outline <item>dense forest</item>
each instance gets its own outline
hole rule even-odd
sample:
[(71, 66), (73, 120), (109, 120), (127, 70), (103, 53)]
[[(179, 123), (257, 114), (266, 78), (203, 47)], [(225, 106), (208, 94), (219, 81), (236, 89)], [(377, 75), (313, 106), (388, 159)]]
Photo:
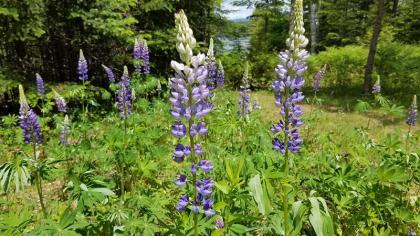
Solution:
[[(420, 88), (420, 0), (1, 0), (0, 9), (0, 235), (296, 235), (415, 235), (420, 232), (420, 131), (417, 126), (417, 98)], [(252, 12), (248, 17), (231, 17), (243, 9)]]
[[(151, 60), (152, 74), (165, 82), (169, 74), (168, 60), (175, 56), (173, 14), (183, 8), (191, 17), (191, 25), (201, 48), (207, 47), (211, 36), (216, 40), (216, 52), (226, 65), (228, 85), (234, 87), (238, 85), (245, 56), (253, 66), (251, 86), (260, 89), (267, 88), (274, 73), (272, 69), (276, 63), (276, 53), (285, 48), (290, 11), (290, 2), (281, 0), (253, 0), (231, 1), (236, 5), (241, 5), (255, 9), (251, 16), (241, 21), (230, 21), (223, 16), (230, 9), (222, 9), (222, 0), (200, 1), (167, 1), (155, 0), (147, 1), (125, 0), (78, 1), (64, 0), (56, 1), (42, 0), (20, 1), (5, 0), (0, 3), (1, 38), (0, 51), (0, 78), (3, 85), (2, 94), (17, 88), (17, 84), (22, 82), (30, 84), (33, 80), (35, 73), (41, 74), (47, 83), (72, 82), (76, 80), (76, 67), (79, 49), (83, 49), (90, 66), (90, 72), (94, 78), (93, 85), (106, 86), (106, 80), (100, 64), (109, 64), (116, 68), (132, 64), (130, 57), (135, 37), (141, 37), (147, 40), (152, 53)], [(362, 79), (372, 36), (375, 31), (375, 21), (377, 14), (377, 3), (372, 0), (334, 0), (314, 1), (304, 1), (304, 21), (308, 27), (305, 34), (311, 39), (310, 52), (322, 54), (314, 67), (327, 62), (335, 70), (330, 80), (331, 86), (360, 86), (358, 79)], [(417, 64), (419, 50), (416, 46), (420, 39), (420, 14), (417, 10), (420, 6), (420, 2), (413, 0), (385, 0), (381, 9), (383, 17), (378, 40), (376, 59), (370, 73), (380, 77), (390, 90), (398, 89), (401, 94), (419, 87), (417, 78), (420, 70)], [(223, 39), (238, 43), (228, 50), (222, 46)], [(350, 82), (343, 73), (349, 70), (355, 74)], [(246, 48), (239, 43), (244, 37), (251, 42)], [(340, 60), (335, 58), (348, 51), (353, 52)]]

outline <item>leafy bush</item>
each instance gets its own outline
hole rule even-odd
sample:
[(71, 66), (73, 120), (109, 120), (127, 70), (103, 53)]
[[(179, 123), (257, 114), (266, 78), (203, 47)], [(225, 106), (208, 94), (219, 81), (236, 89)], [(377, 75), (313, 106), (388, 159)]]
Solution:
[[(329, 48), (325, 51), (315, 55), (311, 55), (308, 62), (309, 66), (309, 71), (308, 69), (309, 76), (306, 78), (312, 78), (324, 64), (328, 65), (326, 74), (324, 81), (323, 86), (333, 88), (347, 88), (360, 86), (361, 89), (363, 78), (364, 68), (367, 58), (367, 49), (361, 46), (347, 46), (339, 48)], [(313, 82), (309, 81), (305, 85), (310, 86)]]
[[(420, 46), (400, 44), (400, 43), (387, 42), (380, 44), (375, 59), (374, 73), (380, 76), (383, 90), (385, 94), (406, 98), (410, 98), (413, 94), (418, 93), (418, 88), (420, 88), (420, 67), (418, 62), (420, 61)], [(329, 48), (325, 51), (310, 57), (309, 62), (309, 78), (313, 78), (313, 75), (325, 64), (329, 65), (327, 71), (325, 78), (325, 86), (341, 91), (345, 91), (351, 88), (362, 88), (364, 73), (364, 68), (367, 58), (368, 48), (361, 46), (355, 46), (351, 45), (339, 48)], [(307, 86), (313, 84), (310, 80)]]

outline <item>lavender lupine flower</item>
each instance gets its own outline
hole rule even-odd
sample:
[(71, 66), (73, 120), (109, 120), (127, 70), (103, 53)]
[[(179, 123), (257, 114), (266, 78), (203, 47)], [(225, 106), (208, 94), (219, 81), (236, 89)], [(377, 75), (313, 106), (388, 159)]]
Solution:
[(69, 119), (67, 115), (65, 115), (64, 120), (62, 124), (62, 127), (60, 133), (60, 143), (65, 146), (70, 144), (69, 140), (70, 128), (70, 124)]
[(211, 199), (207, 199), (203, 201), (203, 206), (204, 214), (207, 216), (213, 216), (215, 213), (216, 212), (212, 209), (213, 205), (213, 201)]
[(117, 105), (120, 112), (120, 114), (123, 119), (127, 119), (128, 117), (131, 113), (131, 93), (129, 76), (127, 67), (125, 65), (124, 67), (124, 71), (120, 81), (118, 84), (117, 97)]
[(134, 65), (137, 73), (141, 73), (148, 74), (150, 73), (149, 51), (148, 46), (146, 40), (142, 39), (139, 41), (136, 37), (133, 52), (133, 57), (135, 61)]
[(204, 172), (210, 172), (213, 168), (212, 163), (210, 161), (206, 160), (201, 160), (198, 165)]
[(112, 69), (104, 65), (102, 65), (103, 69), (104, 69), (110, 83), (114, 83), (115, 81), (115, 77), (113, 72)]
[(43, 99), (45, 99), (45, 88), (43, 79), (37, 72), (36, 74), (36, 84), (38, 95)]
[(261, 109), (261, 106), (258, 100), (255, 100), (252, 105), (252, 110), (257, 110)]
[(135, 61), (134, 67), (135, 65), (135, 71), (139, 73), (141, 73), (141, 60), (140, 62), (142, 55), (142, 47), (141, 47), (139, 42), (137, 38), (135, 40), (133, 51), (133, 57)]
[(80, 49), (79, 56), (78, 66), (78, 70), (79, 80), (84, 81), (88, 80), (88, 65), (83, 53), (82, 49)]
[(183, 195), (178, 199), (178, 203), (176, 207), (176, 208), (178, 211), (182, 211), (185, 210), (185, 209), (189, 203), (189, 198), (188, 196), (184, 194), (185, 195)]
[(217, 70), (216, 59), (214, 55), (214, 45), (213, 40), (211, 37), (210, 40), (209, 47), (206, 60), (207, 69), (208, 73), (208, 77), (207, 86), (210, 91), (216, 89), (217, 85)]
[(185, 186), (187, 181), (187, 176), (182, 174), (179, 174), (177, 179), (176, 184), (178, 186)]
[(315, 92), (318, 92), (320, 90), (321, 84), (320, 86), (321, 81), (324, 77), (326, 72), (326, 65), (327, 67), (326, 63), (315, 75), (314, 77), (313, 88)]
[(63, 113), (67, 112), (67, 105), (63, 97), (57, 92), (53, 89), (55, 100), (55, 104), (56, 102), (57, 109), (59, 112), (63, 112)]
[(180, 138), (184, 137), (186, 135), (187, 129), (184, 123), (183, 123), (179, 121), (175, 123), (172, 126), (172, 133), (175, 137)]
[(222, 217), (217, 217), (215, 225), (215, 229), (218, 230), (223, 229), (224, 227), (224, 221)]
[(250, 88), (248, 80), (249, 69), (249, 65), (247, 61), (246, 63), (245, 70), (242, 80), (242, 84), (240, 87), (239, 97), (238, 100), (238, 115), (242, 117), (246, 117), (250, 112)]
[(41, 127), (39, 123), (38, 118), (31, 108), (30, 108), (25, 96), (23, 88), (20, 84), (19, 87), (20, 103), (20, 107), (19, 116), (20, 126), (23, 132), (24, 140), (25, 144), (40, 144), (43, 142), (42, 137)]
[(408, 231), (408, 236), (416, 236), (416, 234), (414, 230), (415, 229), (410, 228), (409, 233)]
[(378, 78), (376, 82), (373, 86), (372, 89), (372, 93), (375, 94), (379, 94), (381, 91), (380, 78)]
[(207, 128), (205, 123), (203, 122), (199, 122), (196, 124), (194, 124), (191, 126), (190, 133), (191, 136), (201, 135), (205, 135), (206, 134), (208, 129)]
[(143, 62), (143, 73), (145, 74), (149, 74), (150, 72), (150, 57), (148, 45), (146, 40), (143, 40), (143, 48), (144, 46), (143, 54), (143, 58), (142, 56)]
[[(293, 26), (289, 33), (289, 37), (286, 42), (290, 50), (282, 51), (279, 56), (280, 62), (276, 69), (278, 77), (273, 83), (272, 87), (275, 94), (275, 103), (280, 109), (281, 120), (270, 129), (276, 137), (272, 140), (273, 148), (286, 156), (289, 150), (295, 154), (299, 151), (302, 140), (297, 129), (303, 123), (299, 117), (303, 114), (302, 110), (297, 103), (303, 100), (304, 96), (300, 91), (304, 83), (302, 76), (307, 69), (306, 62), (309, 53), (304, 49), (309, 42), (304, 35), (305, 30), (303, 26), (303, 15), (302, 0), (296, 0), (294, 5)], [(278, 137), (280, 133), (283, 133), (283, 137)]]
[[(207, 82), (207, 78), (208, 72), (205, 63), (206, 58), (204, 54), (199, 54), (194, 56), (192, 50), (196, 47), (196, 42), (192, 31), (189, 26), (185, 13), (181, 10), (178, 14), (175, 15), (177, 32), (177, 43), (176, 47), (179, 53), (182, 63), (172, 61), (171, 66), (175, 72), (175, 76), (170, 79), (170, 88), (171, 94), (170, 101), (172, 105), (171, 114), (176, 120), (172, 127), (172, 133), (179, 141), (173, 153), (173, 160), (178, 163), (182, 163), (187, 157), (191, 159), (191, 165), (190, 174), (193, 175), (189, 179), (194, 181), (187, 182), (187, 176), (183, 174), (178, 175), (176, 183), (179, 186), (184, 186), (189, 183), (193, 184), (196, 189), (196, 195), (191, 197), (191, 203), (187, 194), (181, 196), (176, 207), (177, 211), (183, 211), (190, 203), (192, 212), (198, 213), (202, 207), (205, 215), (210, 216), (215, 213), (212, 209), (213, 204), (211, 197), (213, 182), (209, 177), (202, 180), (197, 179), (198, 170), (200, 169), (204, 175), (212, 170), (213, 166), (209, 160), (198, 160), (204, 153), (201, 144), (197, 142), (198, 137), (206, 134), (208, 129), (205, 123), (199, 120), (212, 110), (213, 106), (208, 100), (210, 93)], [(188, 144), (193, 146), (183, 145), (181, 142), (184, 137), (188, 137)]]
[(220, 60), (218, 60), (217, 77), (216, 81), (217, 83), (217, 87), (222, 87), (224, 84), (225, 77), (224, 70), (223, 66)]
[(417, 103), (416, 94), (415, 96), (414, 94), (413, 99), (411, 106), (409, 108), (407, 113), (406, 124), (410, 126), (415, 126), (417, 121)]

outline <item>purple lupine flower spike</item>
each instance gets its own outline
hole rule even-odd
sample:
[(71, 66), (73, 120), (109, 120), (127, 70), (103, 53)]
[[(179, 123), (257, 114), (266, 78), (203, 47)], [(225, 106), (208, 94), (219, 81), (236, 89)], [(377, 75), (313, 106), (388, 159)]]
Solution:
[[(197, 43), (189, 26), (185, 13), (181, 10), (176, 16), (177, 40), (177, 47), (182, 63), (171, 61), (171, 67), (175, 70), (175, 75), (170, 81), (170, 102), (172, 106), (170, 113), (176, 120), (171, 129), (172, 134), (177, 138), (179, 142), (175, 147), (173, 154), (173, 160), (178, 163), (185, 162), (187, 155), (191, 162), (191, 168), (189, 173), (196, 182), (187, 182), (187, 176), (183, 174), (178, 174), (176, 184), (179, 186), (184, 186), (192, 183), (197, 190), (195, 196), (191, 196), (191, 203), (187, 195), (182, 195), (179, 199), (176, 208), (179, 212), (185, 210), (188, 205), (191, 205), (191, 210), (195, 213), (199, 213), (201, 208), (206, 216), (211, 216), (215, 214), (211, 197), (213, 182), (210, 178), (205, 178), (201, 181), (198, 175), (205, 175), (214, 168), (209, 160), (199, 160), (200, 157), (205, 155), (202, 146), (198, 141), (198, 138), (206, 134), (209, 129), (201, 119), (212, 110), (213, 104), (209, 102), (210, 90), (208, 87), (208, 68), (205, 63), (206, 57), (202, 53), (194, 56), (192, 51)], [(182, 145), (182, 140), (186, 135), (189, 139), (189, 144), (193, 146)]]
[(218, 62), (217, 75), (217, 80), (216, 78), (217, 86), (218, 87), (222, 87), (224, 85), (225, 77), (224, 69), (222, 64), (220, 60)]
[(314, 77), (313, 88), (315, 92), (318, 92), (320, 89), (321, 85), (321, 81), (324, 77), (326, 72), (326, 63), (315, 75)]
[(137, 73), (141, 74), (141, 73), (145, 74), (149, 74), (150, 72), (150, 60), (149, 49), (146, 40), (143, 39), (139, 40), (136, 37), (133, 51), (134, 65)]
[(118, 84), (117, 97), (117, 105), (120, 112), (120, 116), (124, 119), (127, 119), (128, 117), (131, 113), (131, 92), (129, 76), (127, 67), (125, 65), (124, 67), (124, 71), (120, 81)]
[(182, 211), (185, 210), (185, 209), (189, 203), (189, 198), (188, 196), (184, 194), (185, 195), (183, 195), (178, 199), (178, 203), (176, 207), (176, 208), (178, 211)]
[[(272, 84), (272, 88), (275, 94), (275, 103), (280, 109), (281, 120), (270, 129), (275, 136), (272, 141), (273, 149), (283, 154), (290, 152), (296, 155), (301, 147), (302, 140), (299, 135), (297, 128), (303, 124), (300, 118), (303, 112), (298, 103), (303, 100), (304, 96), (301, 90), (304, 84), (303, 75), (307, 68), (306, 61), (309, 55), (305, 48), (308, 42), (304, 35), (303, 18), (303, 13), (302, 0), (296, 0), (294, 6), (293, 25), (289, 33), (289, 37), (286, 42), (290, 50), (283, 51), (279, 55), (280, 62), (275, 70), (279, 76)], [(281, 132), (283, 137), (278, 137)]]
[(381, 88), (380, 79), (379, 76), (375, 84), (373, 85), (372, 89), (372, 93), (375, 94), (379, 94), (381, 92)]
[(27, 144), (40, 144), (43, 142), (42, 137), (41, 127), (39, 123), (38, 118), (31, 108), (30, 108), (25, 96), (23, 88), (20, 84), (19, 87), (20, 103), (20, 107), (19, 116), (20, 126), (23, 132), (24, 142)]
[(67, 112), (67, 105), (63, 97), (58, 93), (54, 90), (53, 89), (55, 100), (55, 104), (56, 102), (57, 109), (59, 112), (63, 112), (63, 113)]
[(70, 144), (69, 140), (70, 128), (70, 124), (69, 119), (67, 115), (65, 115), (65, 116), (60, 133), (60, 143), (65, 146)]
[(143, 53), (142, 57), (143, 61), (143, 73), (145, 74), (149, 74), (150, 72), (150, 58), (148, 45), (146, 40), (143, 40)]
[(37, 72), (36, 74), (36, 84), (38, 95), (43, 99), (45, 99), (45, 88), (43, 79)]
[(238, 115), (242, 117), (246, 117), (250, 112), (250, 86), (248, 80), (249, 66), (248, 62), (246, 62), (245, 71), (242, 79), (242, 83), (240, 87), (239, 97), (238, 100)]
[(417, 121), (417, 111), (418, 113), (417, 107), (417, 103), (416, 94), (415, 96), (414, 94), (413, 99), (411, 106), (409, 108), (407, 113), (406, 124), (410, 126), (415, 126)]
[(217, 69), (216, 60), (214, 54), (214, 48), (213, 39), (211, 38), (210, 40), (209, 47), (206, 60), (208, 75), (207, 88), (211, 91), (217, 88)]
[(78, 70), (79, 80), (84, 81), (88, 80), (88, 65), (83, 53), (82, 49), (80, 49), (79, 56), (78, 66)]
[(224, 221), (222, 217), (217, 217), (215, 225), (215, 229), (218, 230), (223, 229), (224, 227)]
[(135, 40), (133, 51), (133, 57), (135, 61), (134, 67), (135, 65), (135, 70), (137, 73), (141, 73), (141, 60), (140, 62), (143, 53), (142, 51), (142, 47), (141, 47), (139, 42), (137, 38)]
[(258, 100), (255, 100), (252, 105), (252, 110), (257, 110), (261, 109), (261, 106)]
[(104, 69), (110, 83), (114, 83), (115, 81), (115, 76), (111, 68), (108, 67), (104, 65), (102, 65), (103, 69)]

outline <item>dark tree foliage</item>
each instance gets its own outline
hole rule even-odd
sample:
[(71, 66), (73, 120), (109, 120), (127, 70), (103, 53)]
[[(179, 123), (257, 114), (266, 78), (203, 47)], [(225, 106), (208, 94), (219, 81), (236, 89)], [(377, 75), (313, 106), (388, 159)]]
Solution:
[(169, 58), (173, 58), (175, 52), (174, 33), (174, 13), (180, 9), (184, 9), (190, 17), (191, 26), (198, 41), (206, 41), (217, 32), (217, 27), (225, 23), (217, 12), (221, 4), (221, 0), (199, 0), (195, 1), (183, 0), (89, 0), (85, 1), (69, 0), (5, 0), (0, 2), (0, 78), (13, 76), (15, 80), (22, 82), (32, 82), (35, 72), (41, 73), (47, 82), (77, 81), (76, 66), (79, 49), (83, 49), (89, 64), (89, 72), (92, 76), (94, 84), (100, 85), (106, 81), (100, 64), (106, 64), (114, 67), (118, 72), (122, 72), (122, 66), (131, 64), (130, 59), (134, 37), (140, 36), (148, 39), (151, 52), (152, 73), (159, 75), (167, 75), (167, 66)]
[(234, 4), (252, 7), (255, 9), (250, 18), (250, 28), (249, 32), (250, 36), (249, 59), (253, 69), (249, 72), (255, 76), (250, 81), (252, 88), (265, 88), (275, 76), (273, 70), (276, 61), (273, 59), (273, 55), (278, 51), (285, 48), (285, 42), (289, 28), (289, 14), (288, 1), (278, 0), (245, 0), (241, 1), (235, 1)]

